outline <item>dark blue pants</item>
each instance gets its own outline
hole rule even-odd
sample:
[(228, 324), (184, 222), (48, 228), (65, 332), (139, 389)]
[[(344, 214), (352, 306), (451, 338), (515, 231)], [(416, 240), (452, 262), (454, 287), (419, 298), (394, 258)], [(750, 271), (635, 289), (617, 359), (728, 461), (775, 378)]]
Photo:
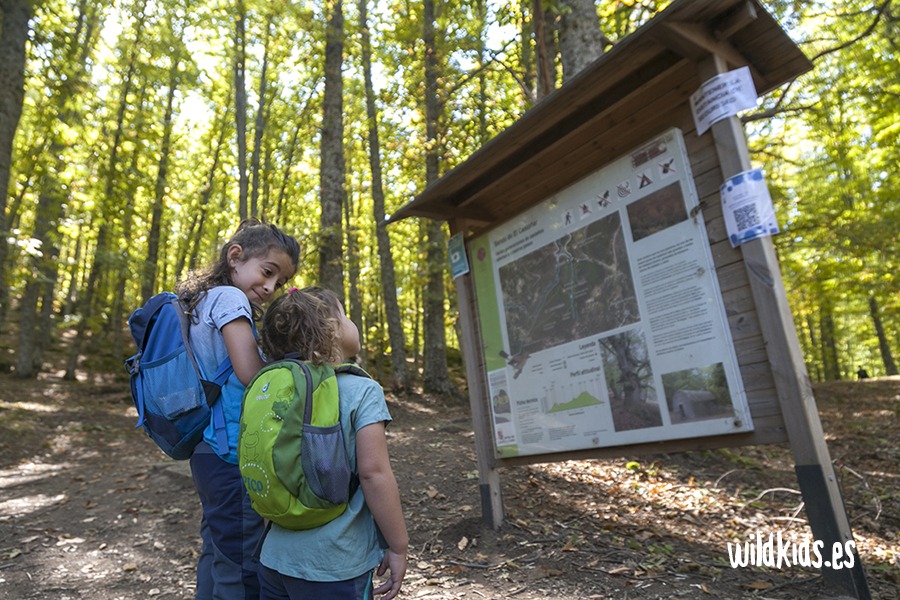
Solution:
[(284, 575), (276, 571), (260, 565), (260, 575), (262, 586), (262, 600), (373, 600), (373, 571), (352, 579), (334, 582), (317, 582), (300, 579)]
[(201, 444), (190, 459), (192, 475), (203, 509), (200, 531), (203, 544), (198, 562), (196, 600), (257, 600), (260, 596), (260, 587), (256, 549), (264, 530), (264, 521), (252, 508), (237, 466), (224, 461), (212, 452), (208, 445)]

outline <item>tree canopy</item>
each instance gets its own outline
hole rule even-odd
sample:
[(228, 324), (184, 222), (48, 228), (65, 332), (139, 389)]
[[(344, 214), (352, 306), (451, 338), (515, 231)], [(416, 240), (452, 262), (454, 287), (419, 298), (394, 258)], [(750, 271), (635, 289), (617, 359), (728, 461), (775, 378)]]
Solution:
[[(399, 344), (418, 368), (436, 346), (458, 347), (442, 228), (412, 220), (383, 228), (383, 219), (520, 117), (547, 89), (563, 84), (561, 43), (573, 14), (583, 14), (584, 1), (502, 2), (483, 0), (360, 3), (239, 0), (1, 0), (0, 9), (0, 184), (9, 183), (0, 205), (0, 228), (7, 240), (0, 255), (0, 363), (26, 377), (46, 369), (115, 368), (129, 351), (124, 319), (149, 293), (170, 288), (191, 268), (208, 263), (244, 215), (260, 216), (299, 237), (304, 251), (294, 286), (318, 282), (323, 264), (339, 266), (327, 276), (339, 282), (377, 372), (396, 370), (386, 358)], [(900, 344), (897, 237), (900, 220), (897, 186), (900, 143), (900, 0), (802, 2), (773, 0), (764, 3), (815, 64), (814, 70), (769, 95), (756, 110), (744, 115), (754, 161), (765, 169), (782, 229), (776, 240), (789, 296), (811, 374), (818, 379), (848, 378), (862, 365), (873, 375), (897, 373), (893, 358)], [(668, 4), (664, 1), (598, 0), (595, 4), (601, 46), (614, 45)], [(68, 365), (48, 364), (46, 352), (61, 345), (67, 331)], [(337, 114), (331, 84), (341, 79)]]

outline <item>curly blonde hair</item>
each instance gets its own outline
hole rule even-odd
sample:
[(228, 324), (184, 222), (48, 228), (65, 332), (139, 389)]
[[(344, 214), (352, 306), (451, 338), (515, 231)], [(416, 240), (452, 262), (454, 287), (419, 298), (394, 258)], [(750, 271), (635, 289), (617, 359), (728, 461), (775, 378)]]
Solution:
[(341, 305), (337, 296), (329, 290), (315, 286), (302, 289), (293, 288), (273, 301), (264, 315), (260, 332), (261, 345), (264, 353), (270, 361), (279, 360), (290, 354), (297, 354), (301, 360), (307, 360), (315, 364), (337, 364), (343, 361), (339, 338)]

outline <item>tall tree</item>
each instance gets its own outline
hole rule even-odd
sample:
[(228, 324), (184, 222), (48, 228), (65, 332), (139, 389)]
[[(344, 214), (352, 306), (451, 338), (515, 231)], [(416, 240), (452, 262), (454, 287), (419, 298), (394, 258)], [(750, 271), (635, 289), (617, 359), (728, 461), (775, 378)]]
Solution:
[(559, 43), (564, 83), (569, 80), (584, 68), (602, 55), (603, 51), (603, 37), (600, 27), (594, 0), (560, 0), (560, 6)]
[(342, 208), (346, 198), (345, 179), (345, 161), (343, 143), (343, 80), (342, 75), (344, 36), (342, 0), (329, 0), (325, 3), (327, 20), (325, 55), (325, 76), (321, 141), (320, 189), (321, 205), (319, 259), (319, 278), (322, 285), (334, 291), (343, 303), (344, 297), (342, 247), (343, 238), (342, 225)]
[[(426, 391), (442, 394), (454, 392), (455, 388), (449, 378), (446, 348), (445, 302), (446, 298), (444, 279), (446, 264), (446, 242), (442, 224), (431, 220), (425, 227), (426, 262), (427, 276), (424, 304), (423, 328), (424, 344), (423, 386)], [(423, 22), (424, 28), (425, 76), (425, 120), (426, 136), (425, 160), (426, 186), (436, 182), (440, 175), (440, 142), (438, 134), (442, 103), (438, 83), (439, 67), (437, 51), (435, 1), (424, 0)]]
[(304, 124), (302, 120), (298, 118), (295, 124), (289, 141), (287, 145), (286, 157), (284, 161), (283, 171), (275, 208), (274, 217), (276, 221), (281, 220), (284, 208), (285, 197), (290, 179), (291, 171), (299, 137)]
[(873, 297), (869, 297), (868, 303), (869, 303), (870, 312), (878, 341), (881, 358), (887, 375), (897, 375), (898, 371), (882, 322), (879, 312), (879, 308), (877, 300)]
[(234, 62), (235, 120), (237, 140), (239, 187), (239, 215), (242, 220), (248, 218), (248, 195), (249, 181), (247, 169), (247, 142), (246, 138), (247, 121), (246, 64), (246, 29), (247, 11), (243, 0), (236, 0), (235, 30), (234, 39)]
[[(113, 338), (111, 346), (114, 356), (125, 356), (125, 340), (121, 333), (121, 325), (126, 321), (125, 314), (127, 298), (126, 293), (127, 284), (134, 276), (130, 268), (135, 248), (130, 244), (122, 244), (119, 250), (119, 263), (108, 334)], [(132, 149), (125, 196), (129, 198), (137, 197), (139, 189), (144, 187), (144, 178), (141, 163), (143, 156), (141, 144), (135, 144)], [(146, 124), (144, 116), (148, 92), (144, 87), (139, 93), (132, 130), (138, 138), (143, 136)], [(123, 240), (131, 240), (135, 222), (135, 209), (134, 202), (127, 202), (121, 217), (121, 236)]]
[(181, 80), (181, 60), (183, 23), (177, 23), (178, 16), (169, 15), (169, 34), (172, 38), (170, 45), (171, 51), (168, 88), (165, 113), (163, 119), (163, 136), (159, 154), (154, 194), (151, 224), (148, 236), (148, 250), (141, 289), (142, 303), (147, 301), (156, 290), (159, 253), (164, 204), (166, 199), (172, 135), (175, 97)]
[[(900, 220), (895, 187), (884, 183), (897, 175), (899, 133), (895, 125), (900, 102), (896, 63), (896, 0), (869, 2), (853, 0), (846, 2), (799, 3), (777, 2), (773, 4), (782, 21), (816, 23), (801, 46), (817, 67), (803, 79), (803, 86), (790, 86), (766, 99), (761, 110), (745, 119), (754, 131), (755, 159), (763, 163), (785, 232), (775, 239), (787, 281), (791, 282), (788, 292), (799, 328), (807, 327), (811, 335), (804, 339), (807, 361), (814, 364), (810, 371), (828, 379), (850, 376), (858, 364), (883, 362), (877, 331), (872, 335), (870, 297), (889, 299), (896, 296), (898, 257), (893, 239)], [(888, 301), (881, 317), (897, 324), (896, 303)]]
[(35, 214), (35, 226), (32, 233), (33, 239), (40, 241), (41, 247), (39, 253), (29, 257), (31, 274), (24, 287), (20, 303), (18, 358), (16, 375), (21, 378), (33, 378), (41, 367), (43, 350), (46, 346), (46, 337), (50, 332), (49, 322), (52, 316), (52, 302), (58, 274), (59, 240), (58, 231), (59, 221), (62, 215), (62, 191), (52, 175), (48, 175), (42, 182), (42, 189)]
[(116, 189), (119, 169), (119, 156), (129, 102), (139, 65), (140, 52), (147, 19), (147, 8), (148, 0), (138, 0), (132, 8), (134, 17), (133, 38), (129, 41), (126, 56), (125, 71), (123, 75), (111, 140), (107, 150), (109, 154), (106, 166), (104, 193), (100, 199), (101, 215), (93, 258), (81, 300), (79, 325), (70, 350), (69, 360), (64, 378), (68, 380), (74, 380), (82, 348), (92, 324), (92, 319), (95, 312), (95, 300), (99, 295), (101, 277), (105, 275), (105, 266), (109, 258), (108, 249), (109, 239), (112, 235), (112, 224), (108, 216), (119, 212), (111, 207), (119, 204), (116, 193)]
[(554, 12), (545, 8), (545, 0), (532, 0), (532, 6), (533, 10), (532, 21), (537, 57), (536, 63), (536, 88), (535, 99), (539, 100), (548, 95), (556, 88), (556, 69), (555, 62), (557, 54), (556, 33), (556, 20)]
[(229, 101), (223, 105), (221, 114), (217, 114), (212, 123), (212, 131), (217, 133), (213, 147), (208, 171), (201, 189), (197, 208), (192, 212), (190, 225), (183, 249), (180, 253), (174, 273), (176, 279), (180, 279), (184, 274), (186, 269), (195, 267), (187, 257), (196, 255), (210, 209), (210, 200), (214, 190), (216, 173), (219, 169), (222, 150), (225, 143), (225, 137), (228, 130), (226, 123), (231, 106), (230, 101), (231, 96), (229, 92)]
[(819, 324), (820, 330), (820, 340), (824, 375), (826, 380), (837, 380), (841, 378), (841, 371), (837, 346), (836, 329), (834, 315), (834, 309), (829, 300), (827, 307), (822, 305)]
[(263, 48), (263, 55), (258, 94), (258, 105), (254, 129), (254, 139), (252, 165), (252, 188), (250, 200), (250, 216), (259, 217), (260, 173), (261, 160), (263, 151), (263, 138), (266, 126), (266, 113), (268, 74), (270, 47), (270, 37), (273, 16), (270, 12), (266, 18)]
[(477, 54), (478, 65), (477, 70), (478, 91), (477, 96), (477, 125), (475, 142), (480, 145), (488, 142), (488, 113), (487, 109), (488, 99), (487, 71), (490, 60), (488, 56), (487, 45), (488, 29), (489, 25), (487, 21), (487, 8), (485, 0), (476, 0), (475, 8), (478, 31)]
[(6, 241), (8, 228), (6, 213), (12, 162), (13, 141), (22, 110), (24, 93), (24, 72), (29, 23), (32, 15), (32, 2), (28, 0), (0, 0), (0, 83), (0, 155), (0, 332), (4, 329), (6, 313), (10, 301), (7, 280), (8, 245)]
[(284, 164), (274, 214), (276, 221), (282, 221), (292, 170), (295, 166), (295, 156), (297, 152), (300, 138), (304, 126), (308, 125), (308, 108), (318, 79), (310, 87), (309, 94), (299, 109), (293, 112), (295, 116), (295, 122), (288, 142), (283, 150), (284, 156), (283, 160)]
[(395, 271), (390, 239), (386, 228), (384, 187), (383, 183), (378, 125), (379, 121), (372, 76), (370, 31), (368, 21), (367, 0), (359, 0), (359, 12), (363, 69), (368, 130), (368, 146), (369, 160), (372, 176), (371, 190), (382, 285), (380, 290), (383, 297), (391, 352), (392, 377), (391, 388), (397, 392), (409, 387), (409, 377), (406, 365), (405, 341), (397, 293)]
[(362, 346), (359, 357), (365, 360), (367, 353), (365, 346), (367, 333), (363, 317), (362, 302), (362, 293), (360, 287), (361, 260), (359, 231), (355, 224), (357, 219), (354, 213), (353, 200), (348, 197), (345, 201), (344, 211), (346, 240), (345, 260), (348, 272), (348, 295), (346, 304), (350, 319), (355, 323), (359, 323), (359, 333)]
[(63, 212), (67, 183), (64, 178), (68, 150), (71, 144), (65, 130), (78, 118), (79, 97), (84, 94), (89, 62), (97, 36), (97, 28), (102, 16), (101, 4), (84, 0), (80, 0), (76, 7), (75, 26), (71, 31), (66, 53), (60, 64), (54, 95), (57, 105), (57, 122), (50, 132), (49, 158), (40, 179), (38, 204), (35, 215), (32, 237), (40, 243), (39, 251), (29, 257), (30, 275), (26, 280), (20, 304), (20, 322), (18, 364), (16, 372), (19, 377), (33, 377), (40, 368), (43, 353), (50, 330), (49, 322), (53, 313), (53, 298), (58, 276), (58, 259), (60, 252), (60, 237), (58, 229)]
[(533, 40), (533, 25), (530, 8), (533, 2), (529, 0), (520, 0), (518, 9), (519, 17), (520, 56), (519, 60), (522, 74), (522, 87), (525, 92), (527, 106), (532, 105), (536, 97), (536, 92), (534, 83), (536, 79), (535, 66), (535, 54)]

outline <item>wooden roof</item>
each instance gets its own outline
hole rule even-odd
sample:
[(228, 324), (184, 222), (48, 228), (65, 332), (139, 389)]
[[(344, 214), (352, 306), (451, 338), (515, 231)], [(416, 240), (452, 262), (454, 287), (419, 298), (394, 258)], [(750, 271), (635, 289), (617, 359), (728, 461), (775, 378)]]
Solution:
[[(812, 64), (757, 0), (677, 0), (661, 13), (611, 48), (595, 62), (526, 112), (521, 118), (391, 216), (391, 222), (415, 216), (441, 220), (463, 219), (476, 231), (488, 229), (511, 218), (645, 141), (650, 134), (641, 123), (628, 123), (631, 107), (656, 104), (655, 113), (664, 114), (669, 108), (665, 102), (685, 102), (701, 82), (696, 79), (696, 63), (715, 53), (725, 58), (730, 69), (749, 65), (758, 94), (762, 95), (812, 68)], [(680, 78), (682, 91), (662, 102), (660, 82), (666, 79), (670, 90), (673, 76)]]

